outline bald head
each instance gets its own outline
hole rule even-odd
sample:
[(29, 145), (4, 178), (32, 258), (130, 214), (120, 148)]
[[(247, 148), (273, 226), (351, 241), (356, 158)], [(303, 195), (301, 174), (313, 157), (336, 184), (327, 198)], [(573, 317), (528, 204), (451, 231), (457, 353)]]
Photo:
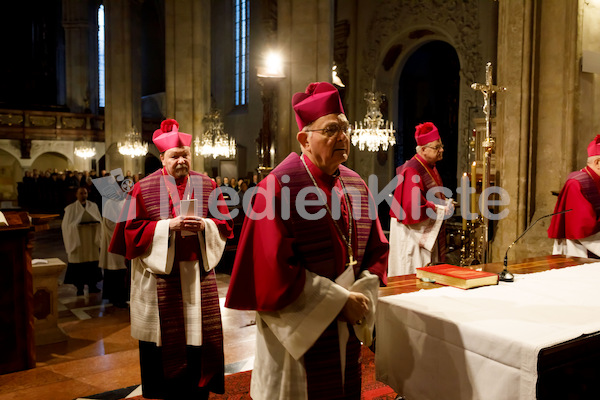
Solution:
[(596, 174), (600, 175), (600, 155), (596, 155), (598, 156), (594, 156), (588, 157), (587, 162), (588, 167), (590, 167)]

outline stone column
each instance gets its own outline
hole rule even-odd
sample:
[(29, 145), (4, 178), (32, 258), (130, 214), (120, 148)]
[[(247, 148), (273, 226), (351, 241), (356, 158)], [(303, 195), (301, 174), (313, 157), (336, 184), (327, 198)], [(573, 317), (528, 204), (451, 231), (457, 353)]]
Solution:
[[(578, 8), (577, 1), (506, 0), (499, 3), (498, 46), (498, 84), (507, 87), (507, 92), (497, 96), (498, 147), (497, 154), (500, 187), (505, 189), (510, 197), (509, 216), (499, 221), (492, 249), (492, 261), (501, 261), (507, 248), (514, 239), (541, 216), (551, 213), (556, 201), (551, 191), (560, 189), (567, 173), (572, 170), (575, 150), (584, 152), (586, 148), (574, 149), (578, 78)], [(550, 222), (548, 218), (542, 221), (523, 239), (520, 246), (515, 246), (509, 258), (516, 259), (552, 253), (552, 241), (548, 239), (546, 232)]]
[(93, 77), (98, 75), (93, 73), (98, 68), (90, 61), (96, 57), (90, 57), (90, 52), (97, 54), (97, 52), (92, 51), (95, 47), (92, 40), (94, 28), (97, 24), (91, 23), (94, 14), (93, 5), (89, 0), (64, 0), (62, 6), (62, 25), (64, 29), (65, 41), (66, 96), (67, 105), (71, 111), (76, 113), (97, 111), (97, 96), (90, 86)]
[[(532, 53), (532, 33), (534, 0), (500, 2), (499, 10), (497, 84), (507, 87), (507, 91), (497, 96), (497, 116), (496, 121), (498, 126), (497, 141), (497, 167), (500, 174), (499, 185), (505, 189), (510, 197), (509, 216), (499, 222), (491, 253), (491, 261), (498, 261), (501, 257), (501, 253), (526, 227), (527, 188), (529, 183), (529, 145), (531, 125), (532, 124), (530, 112), (531, 105)], [(513, 132), (509, 136), (504, 132)]]
[[(198, 138), (204, 130), (202, 122), (204, 116), (210, 111), (211, 103), (211, 38), (210, 34), (211, 20), (210, 0), (165, 0), (165, 22), (166, 38), (165, 61), (167, 117), (176, 119), (179, 123), (181, 131), (192, 134), (194, 139)], [(192, 168), (196, 171), (204, 171), (204, 157), (193, 155), (193, 161)], [(192, 142), (192, 155), (194, 150)]]
[(106, 74), (105, 133), (106, 155), (106, 170), (121, 168), (125, 174), (128, 169), (135, 173), (143, 170), (143, 158), (136, 158), (124, 157), (118, 152), (117, 143), (125, 138), (125, 135), (135, 129), (141, 133), (141, 111), (140, 48), (139, 2), (126, 0), (104, 0), (106, 29), (105, 68)]
[(307, 85), (312, 82), (321, 81), (331, 82), (331, 72), (333, 61), (333, 2), (318, 0), (291, 0), (278, 3), (278, 44), (284, 60), (286, 77), (279, 84), (278, 104), (277, 108), (278, 116), (277, 132), (275, 137), (276, 153), (275, 165), (282, 161), (291, 151), (300, 151), (300, 147), (295, 138), (298, 129), (291, 105), (291, 100), (294, 93), (304, 91)]

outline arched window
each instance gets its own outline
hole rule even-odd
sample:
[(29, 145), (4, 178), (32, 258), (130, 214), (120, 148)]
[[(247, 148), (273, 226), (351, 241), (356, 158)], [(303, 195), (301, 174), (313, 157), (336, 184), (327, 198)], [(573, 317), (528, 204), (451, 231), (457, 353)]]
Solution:
[(105, 21), (104, 6), (100, 5), (98, 9), (98, 54), (98, 87), (99, 91), (98, 95), (99, 103), (99, 107), (105, 107)]
[(248, 78), (249, 64), (248, 60), (249, 52), (249, 0), (234, 0), (234, 28), (235, 52), (234, 56), (235, 62), (234, 80), (235, 84), (234, 89), (234, 102), (235, 106), (239, 106), (247, 104), (248, 98)]

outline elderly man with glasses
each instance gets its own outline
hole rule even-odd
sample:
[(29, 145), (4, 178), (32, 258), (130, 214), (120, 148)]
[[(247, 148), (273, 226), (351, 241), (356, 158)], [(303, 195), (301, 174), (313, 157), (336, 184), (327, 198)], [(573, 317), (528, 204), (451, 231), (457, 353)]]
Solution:
[(292, 153), (258, 184), (258, 190), (265, 192), (254, 197), (251, 210), (246, 214), (232, 273), (226, 304), (230, 308), (256, 310), (257, 344), (250, 394), (253, 399), (361, 399), (361, 370), (360, 363), (361, 341), (367, 345), (371, 344), (378, 287), (386, 283), (388, 244), (376, 215), (369, 215), (370, 192), (359, 175), (341, 164), (349, 158), (348, 124), (337, 89), (328, 82), (311, 83), (304, 92), (294, 94), (292, 102), (300, 132), (296, 136), (303, 154)]
[(426, 122), (416, 127), (415, 137), (417, 144), (415, 156), (397, 168), (397, 177), (398, 181), (395, 191), (390, 213), (391, 218), (390, 229), (390, 250), (388, 264), (388, 276), (396, 276), (416, 273), (416, 268), (432, 263), (444, 261), (446, 251), (444, 221), (454, 210), (451, 199), (447, 199), (440, 190), (443, 186), (442, 180), (436, 168), (435, 164), (443, 158), (444, 148), (437, 128), (432, 122)]

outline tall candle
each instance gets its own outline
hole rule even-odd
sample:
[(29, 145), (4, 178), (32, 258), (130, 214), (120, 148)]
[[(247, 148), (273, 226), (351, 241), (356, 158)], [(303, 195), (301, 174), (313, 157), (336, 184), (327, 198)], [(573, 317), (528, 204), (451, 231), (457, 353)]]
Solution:
[(476, 188), (477, 190), (477, 163), (475, 160), (472, 164), (471, 169), (471, 185), (474, 190), (472, 191), (471, 198), (471, 212), (473, 213), (477, 213)]
[(462, 228), (463, 232), (465, 232), (467, 228), (467, 221), (465, 217), (467, 212), (466, 207), (465, 207), (467, 203), (466, 201), (468, 194), (468, 188), (469, 182), (466, 171), (462, 176), (461, 181), (461, 186), (462, 190), (461, 199), (461, 208), (462, 224)]

